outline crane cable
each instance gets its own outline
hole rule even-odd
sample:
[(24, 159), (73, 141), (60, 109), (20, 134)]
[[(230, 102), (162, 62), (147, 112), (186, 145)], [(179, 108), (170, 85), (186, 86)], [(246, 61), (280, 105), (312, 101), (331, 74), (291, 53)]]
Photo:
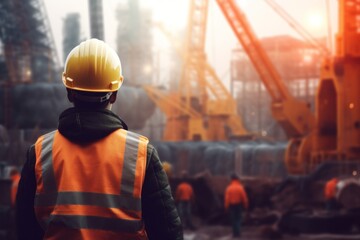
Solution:
[(313, 46), (317, 48), (323, 53), (327, 56), (331, 54), (328, 48), (322, 44), (317, 40), (305, 29), (292, 17), (278, 4), (275, 1), (271, 0), (265, 0), (266, 3), (276, 12), (297, 32), (303, 37)]

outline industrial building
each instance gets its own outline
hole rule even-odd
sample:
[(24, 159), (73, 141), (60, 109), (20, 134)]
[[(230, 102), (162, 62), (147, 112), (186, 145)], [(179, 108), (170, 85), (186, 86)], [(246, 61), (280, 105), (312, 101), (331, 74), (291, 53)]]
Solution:
[[(274, 0), (264, 0), (300, 37), (289, 35), (276, 35), (261, 38), (256, 35), (251, 22), (237, 0), (188, 0), (187, 26), (176, 33), (154, 20), (156, 9), (138, 0), (119, 1), (111, 13), (107, 12), (103, 0), (88, 0), (87, 4), (89, 17), (90, 36), (83, 36), (81, 21), (83, 16), (71, 9), (62, 22), (62, 53), (65, 58), (72, 48), (86, 38), (98, 38), (106, 41), (105, 16), (111, 14), (116, 17), (116, 25), (111, 27), (115, 33), (116, 51), (120, 55), (125, 80), (112, 111), (123, 119), (131, 130), (147, 136), (155, 147), (163, 164), (169, 164), (168, 177), (173, 194), (182, 179), (182, 173), (187, 172), (196, 197), (193, 206), (193, 217), (196, 229), (184, 229), (184, 239), (232, 239), (230, 223), (224, 207), (224, 191), (230, 180), (230, 174), (235, 172), (239, 175), (248, 195), (250, 205), (243, 222), (244, 228), (241, 239), (360, 239), (360, 127), (359, 69), (360, 47), (360, 2), (356, 0), (338, 0), (336, 12), (338, 23), (336, 36), (313, 37)], [(67, 93), (61, 81), (63, 62), (58, 55), (48, 15), (43, 0), (1, 0), (0, 5), (0, 145), (0, 239), (16, 239), (13, 219), (7, 220), (14, 210), (10, 202), (10, 170), (15, 168), (20, 170), (26, 159), (26, 151), (40, 135), (57, 128), (59, 114), (71, 105), (67, 100)], [(221, 13), (237, 44), (232, 50), (230, 58), (221, 60), (229, 62), (229, 87), (210, 63), (206, 47), (209, 20), (214, 12), (209, 11), (210, 3)], [(166, 74), (161, 74), (159, 55), (154, 49), (156, 39), (153, 34), (162, 34), (172, 48), (168, 57)], [(324, 189), (326, 181), (335, 177), (340, 179), (336, 192), (337, 210), (329, 212), (325, 207)], [(160, 74), (166, 81), (160, 81)], [(335, 47), (332, 51), (332, 40)]]

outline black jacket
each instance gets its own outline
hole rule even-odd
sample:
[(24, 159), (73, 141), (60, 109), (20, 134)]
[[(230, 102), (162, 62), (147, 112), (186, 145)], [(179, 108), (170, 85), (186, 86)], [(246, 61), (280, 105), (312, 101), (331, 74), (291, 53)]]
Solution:
[[(163, 169), (156, 149), (150, 144), (148, 144), (147, 155), (147, 164), (144, 182), (142, 192), (142, 212), (146, 230), (149, 239), (162, 240), (178, 240), (183, 239), (182, 227), (171, 192), (167, 177)], [(109, 110), (80, 110), (75, 108), (71, 108), (66, 110), (60, 115), (58, 129), (60, 133), (71, 141), (80, 143), (96, 141), (106, 136), (115, 130), (122, 128), (127, 130), (127, 126), (119, 117)], [(27, 160), (23, 167), (18, 189), (16, 206), (17, 210), (16, 217), (17, 225), (18, 239), (23, 240), (38, 240), (42, 239), (44, 232), (38, 223), (35, 216), (34, 209), (34, 200), (36, 189), (35, 166), (35, 155), (34, 144), (29, 149), (27, 155)]]

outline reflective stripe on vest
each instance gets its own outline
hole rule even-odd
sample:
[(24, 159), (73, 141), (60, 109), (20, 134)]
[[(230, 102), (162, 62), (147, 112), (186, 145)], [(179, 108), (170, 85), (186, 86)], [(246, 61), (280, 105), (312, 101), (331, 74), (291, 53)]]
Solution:
[[(145, 174), (148, 138), (122, 129), (118, 129), (106, 137), (94, 143), (80, 145), (70, 142), (57, 131), (41, 136), (35, 144), (36, 160), (35, 170), (37, 185), (35, 200), (35, 211), (39, 222), (45, 230), (52, 229), (57, 226), (63, 226), (62, 231), (67, 228), (72, 229), (101, 230), (115, 232), (123, 232), (127, 234), (139, 234), (143, 229), (143, 223), (141, 217), (141, 191)], [(51, 233), (52, 237), (57, 233)]]

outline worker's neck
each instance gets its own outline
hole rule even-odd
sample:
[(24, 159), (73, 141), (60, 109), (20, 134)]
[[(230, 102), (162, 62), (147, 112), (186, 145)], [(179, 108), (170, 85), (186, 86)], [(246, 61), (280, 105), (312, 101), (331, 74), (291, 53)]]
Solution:
[(109, 110), (111, 111), (112, 107), (112, 104), (109, 103), (106, 107), (96, 107), (89, 105), (74, 105), (75, 108), (82, 110), (100, 110), (104, 109)]

